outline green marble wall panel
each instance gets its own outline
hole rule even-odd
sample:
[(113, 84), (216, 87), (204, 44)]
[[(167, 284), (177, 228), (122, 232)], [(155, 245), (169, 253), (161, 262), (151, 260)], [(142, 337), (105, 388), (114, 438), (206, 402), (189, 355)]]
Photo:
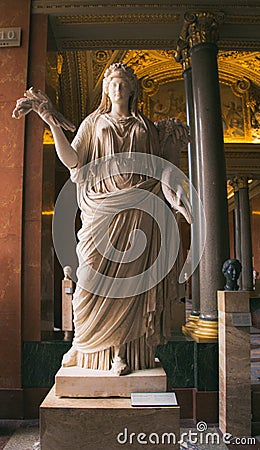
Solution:
[(187, 388), (194, 387), (195, 380), (194, 373), (194, 341), (184, 338), (180, 337), (169, 341), (166, 345), (162, 345), (158, 346), (156, 355), (159, 359), (167, 375), (168, 381), (168, 388), (171, 390), (175, 388)]
[[(158, 346), (156, 355), (159, 359), (167, 375), (169, 391), (175, 388), (191, 388), (195, 387), (200, 391), (214, 391), (218, 390), (218, 344), (197, 344), (192, 340), (183, 336), (179, 336), (172, 339), (165, 345)], [(63, 341), (48, 341), (44, 342), (25, 342), (23, 345), (22, 383), (24, 388), (41, 387), (50, 388), (54, 383), (54, 378), (56, 373), (60, 367), (63, 354), (67, 352), (71, 346), (71, 342)]]
[(194, 360), (195, 368), (194, 372), (195, 376), (195, 386), (198, 391), (218, 391), (219, 387), (218, 384), (218, 343), (195, 343), (194, 348)]
[(56, 373), (60, 367), (63, 354), (68, 351), (71, 346), (71, 342), (61, 341), (50, 341), (46, 342), (23, 342), (22, 365), (22, 384), (24, 388), (41, 387), (52, 387), (54, 383), (54, 378)]
[(177, 388), (191, 388), (195, 387), (199, 391), (218, 391), (218, 343), (206, 344), (199, 344), (188, 338), (180, 336), (170, 340), (166, 345), (158, 346), (156, 355), (159, 359), (167, 375), (168, 381), (168, 386), (170, 390)]

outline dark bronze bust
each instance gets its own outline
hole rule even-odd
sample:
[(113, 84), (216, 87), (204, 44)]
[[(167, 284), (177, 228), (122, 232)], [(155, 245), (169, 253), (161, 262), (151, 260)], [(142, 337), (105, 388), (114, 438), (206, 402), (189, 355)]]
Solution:
[(230, 290), (235, 291), (233, 290), (238, 290), (239, 288), (237, 281), (240, 275), (242, 268), (242, 266), (239, 260), (235, 259), (229, 259), (224, 262), (222, 269), (222, 272), (224, 275), (226, 279), (226, 283), (224, 287), (225, 290)]

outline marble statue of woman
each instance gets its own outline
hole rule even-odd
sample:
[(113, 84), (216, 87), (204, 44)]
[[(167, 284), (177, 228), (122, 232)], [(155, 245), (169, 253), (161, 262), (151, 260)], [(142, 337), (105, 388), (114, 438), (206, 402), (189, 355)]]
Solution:
[[(137, 229), (144, 231), (147, 239), (146, 250), (133, 262), (126, 263), (111, 261), (100, 254), (96, 249), (92, 234), (94, 224), (90, 225), (90, 218), (94, 209), (99, 207), (102, 216), (102, 201), (107, 198), (111, 202), (119, 198), (123, 203), (127, 195), (141, 189), (148, 191), (169, 202), (173, 208), (183, 214), (190, 224), (191, 218), (189, 211), (171, 190), (155, 179), (136, 174), (110, 176), (88, 189), (80, 181), (80, 169), (85, 165), (105, 156), (112, 156), (119, 153), (126, 153), (131, 156), (136, 152), (154, 155), (176, 162), (175, 143), (178, 150), (188, 139), (187, 129), (173, 119), (160, 123), (157, 127), (137, 109), (138, 81), (132, 69), (122, 63), (115, 63), (107, 69), (104, 76), (102, 97), (100, 105), (97, 109), (83, 120), (72, 143), (69, 143), (61, 128), (72, 129), (71, 125), (61, 114), (54, 110), (47, 96), (40, 91), (30, 88), (25, 94), (25, 98), (18, 100), (13, 115), (18, 118), (33, 109), (50, 126), (58, 156), (62, 162), (71, 171), (71, 178), (77, 185), (79, 207), (81, 211), (82, 227), (78, 234), (77, 254), (82, 272), (89, 266), (110, 277), (122, 277), (135, 275), (153, 263), (160, 244), (160, 231), (150, 216), (138, 209), (123, 210), (115, 216), (109, 227), (112, 244), (123, 253), (129, 243), (128, 238), (131, 232)], [(173, 298), (178, 296), (176, 266), (163, 280), (151, 289), (138, 295), (125, 297), (123, 291), (121, 298), (98, 295), (88, 291), (86, 284), (78, 281), (73, 300), (74, 321), (75, 333), (71, 349), (63, 357), (63, 366), (75, 366), (103, 370), (110, 370), (119, 375), (126, 374), (133, 370), (155, 367), (154, 358), (156, 346), (167, 342), (170, 335), (170, 311)]]

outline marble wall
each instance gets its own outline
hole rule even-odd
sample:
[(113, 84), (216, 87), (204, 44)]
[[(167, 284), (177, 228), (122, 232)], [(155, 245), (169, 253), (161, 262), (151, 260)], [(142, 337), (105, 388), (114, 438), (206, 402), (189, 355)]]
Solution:
[(23, 0), (22, 7), (18, 7), (16, 0), (1, 0), (1, 10), (5, 12), (0, 17), (0, 27), (22, 27), (21, 47), (1, 47), (0, 108), (1, 127), (0, 132), (0, 175), (1, 185), (0, 206), (1, 210), (0, 221), (0, 244), (1, 248), (0, 279), (0, 357), (0, 397), (1, 409), (8, 404), (10, 410), (15, 403), (18, 416), (22, 416), (23, 403), (22, 392), (22, 340), (40, 340), (41, 235), (42, 176), (43, 122), (33, 113), (25, 119), (15, 120), (11, 117), (17, 99), (21, 97), (27, 88), (31, 85), (45, 90), (45, 65), (47, 45), (47, 16), (30, 16), (31, 0)]

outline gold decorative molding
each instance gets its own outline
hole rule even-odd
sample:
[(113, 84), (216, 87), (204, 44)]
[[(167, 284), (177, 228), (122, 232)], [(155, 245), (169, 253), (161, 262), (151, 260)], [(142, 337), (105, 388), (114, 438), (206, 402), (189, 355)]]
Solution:
[(182, 75), (180, 66), (175, 62), (174, 57), (175, 52), (172, 50), (129, 50), (124, 57), (123, 62), (131, 66), (139, 79), (146, 77), (156, 80), (159, 84), (161, 80), (170, 79), (181, 79)]
[(44, 145), (54, 145), (54, 141), (51, 131), (48, 129), (44, 129), (43, 142)]
[[(139, 102), (140, 109), (151, 118), (156, 105), (158, 114), (173, 114), (173, 110), (169, 111), (166, 106), (158, 111), (160, 97), (159, 92), (164, 85), (168, 85), (171, 92), (184, 92), (184, 87), (173, 83), (182, 80), (182, 66), (174, 60), (174, 49), (155, 50), (130, 50), (94, 49), (90, 51), (83, 50), (73, 51), (65, 50), (58, 55), (62, 61), (60, 65), (62, 73), (57, 77), (58, 66), (57, 57), (53, 64), (53, 74), (56, 70), (55, 84), (59, 95), (59, 88), (62, 92), (60, 107), (61, 112), (77, 126), (84, 117), (96, 108), (100, 100), (102, 79), (106, 68), (113, 63), (121, 60), (132, 67), (140, 81), (141, 88)], [(226, 100), (222, 104), (223, 122), (225, 119), (225, 142), (235, 143), (258, 142), (260, 138), (259, 122), (260, 118), (260, 89), (256, 81), (260, 81), (259, 69), (257, 64), (260, 59), (260, 52), (238, 52), (232, 51), (228, 52), (220, 51), (218, 59), (222, 96)], [(250, 173), (256, 174), (257, 167), (252, 167), (258, 160), (256, 155), (251, 165), (249, 160), (244, 164), (245, 169), (250, 167)], [(227, 165), (233, 172), (235, 155), (229, 154), (229, 160), (233, 162)], [(241, 124), (237, 124), (237, 117), (242, 114)], [(239, 152), (238, 159), (244, 159), (243, 155)], [(182, 113), (180, 120), (186, 120)], [(185, 108), (185, 99), (181, 109)], [(170, 102), (170, 95), (166, 102)]]
[(219, 38), (218, 45), (219, 49), (223, 49), (227, 50), (234, 49), (241, 51), (245, 50), (246, 51), (258, 51), (259, 49), (259, 40), (255, 40), (243, 39), (245, 40), (237, 39), (230, 39), (226, 40)]
[[(63, 62), (63, 69), (60, 78), (60, 85), (61, 97), (60, 106), (65, 117), (69, 119), (74, 125), (78, 126), (82, 118), (82, 108), (84, 108), (84, 98), (81, 94), (79, 86), (79, 79), (82, 68), (79, 70), (77, 62), (77, 52), (62, 52)], [(88, 89), (88, 86), (86, 85), (85, 89)]]
[(180, 19), (180, 14), (161, 13), (153, 14), (148, 13), (148, 14), (97, 14), (78, 15), (68, 16), (58, 16), (56, 19), (56, 24), (59, 25), (87, 24), (96, 23), (106, 24), (115, 23), (126, 23), (124, 24), (133, 23), (177, 23)]
[[(175, 23), (179, 22), (181, 18), (181, 14), (161, 13), (133, 14), (82, 14), (78, 15), (58, 16), (55, 19), (57, 25), (73, 25), (78, 24), (101, 23), (105, 24), (112, 23)], [(225, 19), (225, 23), (232, 24), (237, 24), (260, 25), (260, 16), (246, 15), (233, 15), (228, 14)]]
[(187, 336), (191, 336), (191, 334), (196, 328), (199, 318), (200, 317), (192, 314), (190, 314), (186, 323), (182, 327), (182, 332)]
[(260, 16), (258, 15), (226, 15), (225, 22), (225, 23), (232, 24), (243, 24), (256, 25), (260, 24)]
[(190, 336), (198, 343), (210, 343), (217, 342), (218, 340), (218, 320), (214, 321), (204, 320), (200, 318), (199, 319), (196, 324), (196, 327), (190, 332)]
[[(87, 8), (92, 10), (97, 8), (108, 9), (114, 8), (115, 9), (126, 8), (139, 9), (143, 7), (156, 10), (161, 9), (190, 10), (201, 10), (201, 5), (195, 2), (193, 4), (187, 1), (185, 2), (166, 1), (156, 2), (143, 3), (139, 1), (135, 2), (119, 2), (115, 3), (111, 2), (106, 2), (98, 1), (100, 2), (80, 1), (56, 0), (32, 0), (32, 9), (34, 13), (43, 11), (40, 10), (56, 10), (61, 8), (65, 8), (70, 11), (83, 9)], [(228, 7), (228, 11), (234, 11), (234, 17), (236, 21), (240, 16), (237, 15), (237, 11), (244, 7), (248, 7), (248, 2), (245, 0), (244, 5), (237, 1), (227, 5), (226, 0), (221, 0), (213, 2), (209, 2), (203, 5), (204, 10), (210, 10), (222, 7)], [(259, 9), (259, 5), (254, 3), (254, 10)], [(250, 20), (251, 15), (245, 15), (246, 20)], [(233, 17), (233, 13), (229, 15)]]
[(86, 49), (110, 49), (121, 48), (119, 49), (140, 48), (144, 49), (151, 48), (172, 49), (176, 47), (176, 41), (172, 39), (124, 39), (116, 40), (118, 39), (104, 40), (101, 39), (97, 40), (66, 40), (62, 39), (60, 43), (60, 47), (65, 50)]
[(233, 82), (244, 77), (245, 77), (257, 84), (260, 84), (260, 52), (233, 51), (222, 51), (224, 50), (218, 52), (218, 59), (219, 71), (231, 75), (232, 81)]

